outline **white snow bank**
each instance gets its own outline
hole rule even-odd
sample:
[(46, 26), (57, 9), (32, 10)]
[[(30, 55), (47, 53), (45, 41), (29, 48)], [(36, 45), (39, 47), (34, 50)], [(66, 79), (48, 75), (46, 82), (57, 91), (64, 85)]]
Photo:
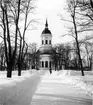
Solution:
[[(6, 77), (6, 73), (4, 72), (0, 72), (0, 105), (29, 105), (31, 102), (32, 97), (34, 92), (35, 92), (37, 85), (38, 84), (40, 80), (40, 76), (39, 75), (31, 74), (31, 71), (24, 71), (22, 72), (22, 76), (20, 77), (17, 76), (17, 72), (15, 71), (12, 73), (14, 74), (12, 78), (8, 79)], [(44, 72), (40, 71), (39, 70), (39, 74), (44, 74)]]
[(65, 83), (69, 83), (75, 86), (76, 87), (80, 88), (81, 89), (86, 90), (86, 94), (91, 95), (89, 96), (93, 96), (93, 71), (84, 71), (85, 75), (86, 76), (81, 76), (81, 71), (76, 71), (66, 70), (62, 70), (58, 72), (57, 75), (63, 78), (65, 78)]

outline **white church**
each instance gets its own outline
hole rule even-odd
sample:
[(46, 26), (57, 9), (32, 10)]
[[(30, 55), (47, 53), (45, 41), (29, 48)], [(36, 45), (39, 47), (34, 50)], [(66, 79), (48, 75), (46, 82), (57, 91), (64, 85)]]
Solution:
[(45, 28), (42, 32), (41, 37), (41, 47), (39, 48), (40, 54), (40, 63), (39, 67), (40, 65), (39, 69), (48, 70), (51, 68), (52, 69), (53, 69), (53, 65), (50, 53), (51, 53), (52, 47), (52, 34), (50, 30), (48, 28), (48, 23), (46, 18), (46, 20)]

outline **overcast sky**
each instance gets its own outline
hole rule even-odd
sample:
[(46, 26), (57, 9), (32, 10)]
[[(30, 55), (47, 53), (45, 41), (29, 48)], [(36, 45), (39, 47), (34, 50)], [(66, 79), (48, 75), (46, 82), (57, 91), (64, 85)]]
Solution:
[(32, 43), (34, 42), (39, 44), (40, 46), (41, 42), (41, 37), (40, 37), (42, 32), (45, 27), (45, 22), (46, 18), (47, 18), (50, 31), (51, 31), (53, 37), (52, 42), (53, 40), (53, 44), (67, 42), (72, 40), (68, 37), (64, 37), (66, 38), (61, 37), (62, 34), (66, 33), (66, 28), (64, 28), (64, 27), (66, 23), (65, 23), (61, 21), (59, 16), (57, 15), (61, 13), (62, 13), (63, 16), (66, 17), (68, 16), (64, 9), (66, 5), (66, 0), (36, 0), (36, 4), (35, 4), (37, 8), (36, 7), (36, 11), (34, 17), (34, 18), (38, 20), (39, 23), (34, 25), (38, 28), (35, 30), (34, 30), (27, 32), (26, 39), (29, 42), (27, 43)]

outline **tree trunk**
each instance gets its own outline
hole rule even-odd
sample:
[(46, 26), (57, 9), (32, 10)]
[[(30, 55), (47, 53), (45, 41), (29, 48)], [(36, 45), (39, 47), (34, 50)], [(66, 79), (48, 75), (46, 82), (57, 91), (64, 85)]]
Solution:
[(19, 60), (18, 62), (18, 76), (21, 76), (21, 72), (22, 64)]
[(12, 76), (12, 68), (11, 64), (8, 64), (7, 67), (7, 78), (11, 78)]
[(77, 47), (77, 51), (79, 59), (81, 72), (83, 77), (84, 75), (83, 66), (81, 57), (80, 52), (79, 44), (78, 39), (77, 26), (76, 27), (75, 17), (75, 13), (73, 17), (72, 15), (73, 21), (75, 32), (76, 39), (75, 37)]
[(21, 76), (21, 68), (19, 66), (18, 71), (18, 76)]
[(56, 70), (56, 63), (55, 65), (55, 72)]
[(7, 70), (7, 78), (11, 78), (12, 76), (12, 70)]
[[(76, 37), (76, 39), (77, 51), (79, 59), (80, 67), (82, 75), (83, 77), (84, 75), (83, 66), (81, 57), (80, 52), (79, 43), (77, 37)], [(77, 36), (77, 32), (76, 33), (75, 31), (76, 35)]]
[(82, 71), (82, 76), (84, 76), (83, 65), (82, 64), (82, 60), (80, 54), (80, 49), (78, 47), (78, 53), (80, 65), (81, 73)]

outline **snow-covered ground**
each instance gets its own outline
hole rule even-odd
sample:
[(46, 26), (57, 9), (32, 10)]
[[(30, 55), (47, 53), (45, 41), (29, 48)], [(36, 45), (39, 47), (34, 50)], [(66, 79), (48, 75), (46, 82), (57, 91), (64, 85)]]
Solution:
[(70, 83), (70, 84), (74, 85), (74, 86), (84, 90), (86, 90), (86, 94), (91, 95), (89, 96), (93, 96), (93, 71), (84, 71), (85, 75), (86, 76), (81, 76), (81, 71), (74, 71), (68, 70), (64, 70), (62, 71), (58, 71), (60, 72), (56, 74), (58, 74), (58, 76), (63, 76), (64, 79), (65, 77), (66, 82)]
[[(22, 72), (22, 76), (20, 77), (17, 76), (17, 72), (15, 71), (13, 71), (13, 77), (11, 79), (7, 79), (6, 76), (6, 72), (0, 72), (0, 105), (29, 105), (34, 92), (35, 92), (37, 85), (40, 81), (40, 74), (41, 76), (44, 72), (45, 71), (41, 71), (37, 72), (36, 70), (30, 71), (30, 70), (28, 71), (24, 71)], [(20, 98), (21, 97), (23, 98)]]
[[(49, 71), (45, 71), (41, 70), (40, 71), (32, 70), (27, 70), (29, 71), (24, 71), (22, 72), (22, 76), (20, 77), (17, 76), (17, 72), (15, 71), (13, 71), (13, 77), (11, 79), (7, 79), (6, 76), (6, 72), (0, 72), (0, 105), (30, 105), (31, 103), (32, 98), (37, 88), (39, 88), (40, 85), (37, 85), (41, 83), (41, 80), (44, 81), (43, 79), (45, 78), (46, 80), (50, 78), (50, 80), (48, 82), (64, 84), (69, 84), (75, 88), (77, 88), (81, 90), (81, 91), (83, 90), (87, 93), (85, 94), (90, 96), (88, 97), (92, 97), (93, 85), (93, 73), (91, 72), (87, 72), (85, 77), (80, 76), (80, 72), (62, 70), (60, 71), (53, 71), (53, 72), (50, 76)], [(52, 76), (53, 82), (51, 79)], [(46, 88), (48, 88), (47, 86)], [(51, 88), (53, 88), (52, 86)], [(38, 105), (40, 105), (39, 103)]]
[(75, 82), (73, 81), (74, 77), (72, 79), (69, 75), (68, 77), (68, 71), (62, 71), (56, 72), (58, 71), (52, 71), (54, 72), (50, 75), (49, 73), (46, 73), (46, 75), (44, 75), (40, 83), (39, 84), (35, 93), (32, 100), (31, 105), (92, 105), (92, 97), (87, 94), (86, 95), (86, 90), (82, 89), (81, 88), (76, 86)]

